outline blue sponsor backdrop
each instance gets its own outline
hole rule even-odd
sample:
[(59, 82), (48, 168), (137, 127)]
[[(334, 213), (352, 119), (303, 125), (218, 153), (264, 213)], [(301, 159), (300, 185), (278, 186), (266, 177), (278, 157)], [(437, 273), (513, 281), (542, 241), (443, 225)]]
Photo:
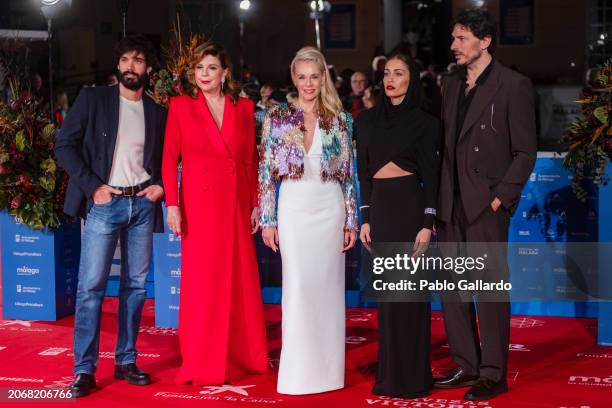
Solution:
[[(175, 237), (169, 230), (166, 234), (154, 234), (154, 249), (153, 253), (155, 268), (154, 266), (155, 298), (155, 322), (157, 327), (178, 327), (178, 313), (180, 293), (181, 259), (181, 246), (180, 237)], [(166, 208), (164, 205), (164, 219), (166, 215)]]
[(0, 215), (0, 226), (2, 233), (2, 288), (3, 318), (38, 320), (56, 320), (70, 314), (74, 313), (75, 299), (80, 251), (80, 222), (66, 222), (57, 230), (34, 231), (20, 223), (3, 211)]
[[(589, 242), (598, 242), (599, 219), (598, 214), (598, 191), (590, 184), (584, 184), (589, 194), (584, 204), (576, 198), (571, 188), (572, 174), (562, 166), (563, 159), (559, 157), (539, 157), (528, 182), (523, 190), (521, 200), (516, 212), (511, 221), (508, 241), (526, 243), (520, 246), (524, 253), (518, 253), (518, 247), (512, 246), (515, 252), (509, 251), (509, 265), (514, 286), (528, 289), (531, 293), (521, 292), (520, 297), (524, 299), (531, 295), (535, 298), (563, 299), (563, 291), (572, 275), (567, 273), (571, 270), (565, 260), (554, 255), (552, 250), (547, 255), (529, 256), (529, 243), (534, 243), (533, 248), (542, 247), (543, 242), (560, 249), (566, 249), (566, 243)], [(586, 301), (516, 302), (512, 303), (512, 312), (516, 314), (558, 316), (597, 317), (597, 304), (590, 302)], [(525, 270), (518, 271), (519, 263)], [(516, 285), (519, 278), (521, 285)], [(550, 292), (551, 288), (555, 289), (554, 293)]]
[[(599, 189), (599, 241), (608, 243), (612, 241), (612, 185), (608, 185)], [(604, 345), (612, 346), (612, 302), (598, 302), (598, 343)], [(604, 250), (604, 247), (600, 247), (599, 260), (599, 287), (609, 289), (612, 288), (612, 252)], [(607, 174), (612, 176), (612, 165), (609, 164), (607, 168)]]

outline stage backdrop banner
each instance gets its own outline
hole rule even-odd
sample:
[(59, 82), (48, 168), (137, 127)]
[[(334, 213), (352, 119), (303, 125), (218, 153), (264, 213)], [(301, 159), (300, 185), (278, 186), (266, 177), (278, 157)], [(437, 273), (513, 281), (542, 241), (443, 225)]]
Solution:
[(76, 288), (78, 276), (81, 230), (79, 222), (65, 222), (59, 229), (51, 230), (35, 231), (25, 226), (3, 211), (0, 215), (0, 222), (2, 234), (2, 290), (3, 312), (2, 317), (6, 319), (41, 320), (53, 321), (74, 313)]
[(597, 304), (588, 302), (587, 296), (583, 301), (562, 300), (573, 298), (569, 293), (565, 296), (563, 291), (570, 287), (568, 281), (574, 279), (572, 270), (567, 263), (571, 256), (558, 255), (558, 251), (546, 251), (546, 254), (532, 255), (544, 244), (564, 251), (567, 247), (566, 243), (593, 243), (598, 242), (597, 189), (585, 182), (585, 187), (589, 193), (586, 203), (580, 202), (573, 193), (571, 186), (572, 174), (562, 166), (563, 158), (551, 154), (550, 157), (539, 157), (527, 183), (524, 187), (519, 205), (511, 221), (509, 233), (509, 242), (520, 242), (526, 245), (512, 246), (508, 256), (513, 286), (523, 288), (523, 292), (514, 294), (517, 298), (558, 299), (550, 302), (514, 302), (511, 311), (516, 314), (580, 317), (595, 317), (597, 313)]
[[(598, 218), (599, 226), (599, 242), (612, 242), (612, 185), (599, 187), (599, 214)], [(598, 304), (599, 308), (598, 329), (598, 344), (608, 346), (612, 346), (612, 302), (602, 302)], [(599, 284), (601, 288), (609, 288), (612, 284), (612, 253), (603, 250), (604, 246), (601, 246), (599, 257), (599, 275), (600, 279)], [(612, 176), (612, 164), (608, 164), (606, 171), (609, 176)]]
[[(178, 328), (178, 316), (180, 293), (181, 261), (181, 246), (180, 237), (176, 237), (172, 232), (168, 231), (165, 233), (158, 233), (154, 234), (153, 252), (154, 262), (155, 314), (155, 323), (157, 327), (161, 327)], [(166, 208), (164, 204), (164, 220), (166, 216)]]

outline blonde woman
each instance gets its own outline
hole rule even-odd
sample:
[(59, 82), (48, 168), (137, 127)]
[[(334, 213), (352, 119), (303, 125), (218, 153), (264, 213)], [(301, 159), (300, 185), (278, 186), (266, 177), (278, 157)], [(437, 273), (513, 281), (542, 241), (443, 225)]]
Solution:
[[(264, 243), (274, 251), (280, 249), (283, 267), (282, 298), (282, 346), (277, 389), (279, 393), (296, 395), (318, 393), (344, 388), (345, 318), (344, 284), (345, 280), (345, 252), (354, 246), (358, 225), (356, 211), (356, 184), (353, 172), (352, 133), (352, 117), (342, 110), (342, 104), (331, 81), (324, 56), (312, 46), (299, 50), (291, 64), (291, 74), (298, 93), (295, 105), (274, 107), (268, 112), (263, 125), (262, 155), (259, 170), (260, 221)], [(278, 180), (282, 182), (279, 193), (277, 213), (275, 184)]]

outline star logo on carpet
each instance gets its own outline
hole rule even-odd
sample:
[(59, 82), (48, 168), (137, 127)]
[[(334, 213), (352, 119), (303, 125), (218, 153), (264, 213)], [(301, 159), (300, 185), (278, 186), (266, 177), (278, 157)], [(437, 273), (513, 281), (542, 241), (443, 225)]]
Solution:
[(211, 386), (203, 387), (206, 389), (198, 393), (202, 394), (213, 395), (222, 393), (227, 392), (232, 392), (241, 395), (245, 396), (249, 396), (248, 391), (247, 393), (246, 388), (250, 388), (256, 385), (234, 386), (225, 384), (221, 386)]
[(8, 320), (6, 321), (0, 321), (0, 327), (2, 327), (14, 325), (19, 325), (25, 327), (31, 327), (31, 323), (30, 321), (18, 320)]

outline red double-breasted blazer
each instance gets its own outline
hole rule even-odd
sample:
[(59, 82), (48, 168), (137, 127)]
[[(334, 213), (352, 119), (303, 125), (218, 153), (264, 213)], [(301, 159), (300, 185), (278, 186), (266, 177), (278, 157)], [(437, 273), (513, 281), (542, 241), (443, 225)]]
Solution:
[[(251, 211), (257, 204), (257, 158), (254, 129), (253, 102), (240, 97), (235, 104), (226, 96), (221, 130), (217, 127), (201, 92), (196, 98), (182, 96), (171, 99), (167, 123), (162, 165), (162, 176), (168, 206), (179, 206), (182, 214), (182, 235), (181, 284), (179, 318), (179, 340), (183, 362), (177, 378), (180, 383), (191, 381), (195, 384), (222, 384), (247, 372), (267, 372), (267, 354), (265, 328), (258, 271), (250, 220)], [(182, 165), (180, 189), (177, 169), (180, 157)]]

